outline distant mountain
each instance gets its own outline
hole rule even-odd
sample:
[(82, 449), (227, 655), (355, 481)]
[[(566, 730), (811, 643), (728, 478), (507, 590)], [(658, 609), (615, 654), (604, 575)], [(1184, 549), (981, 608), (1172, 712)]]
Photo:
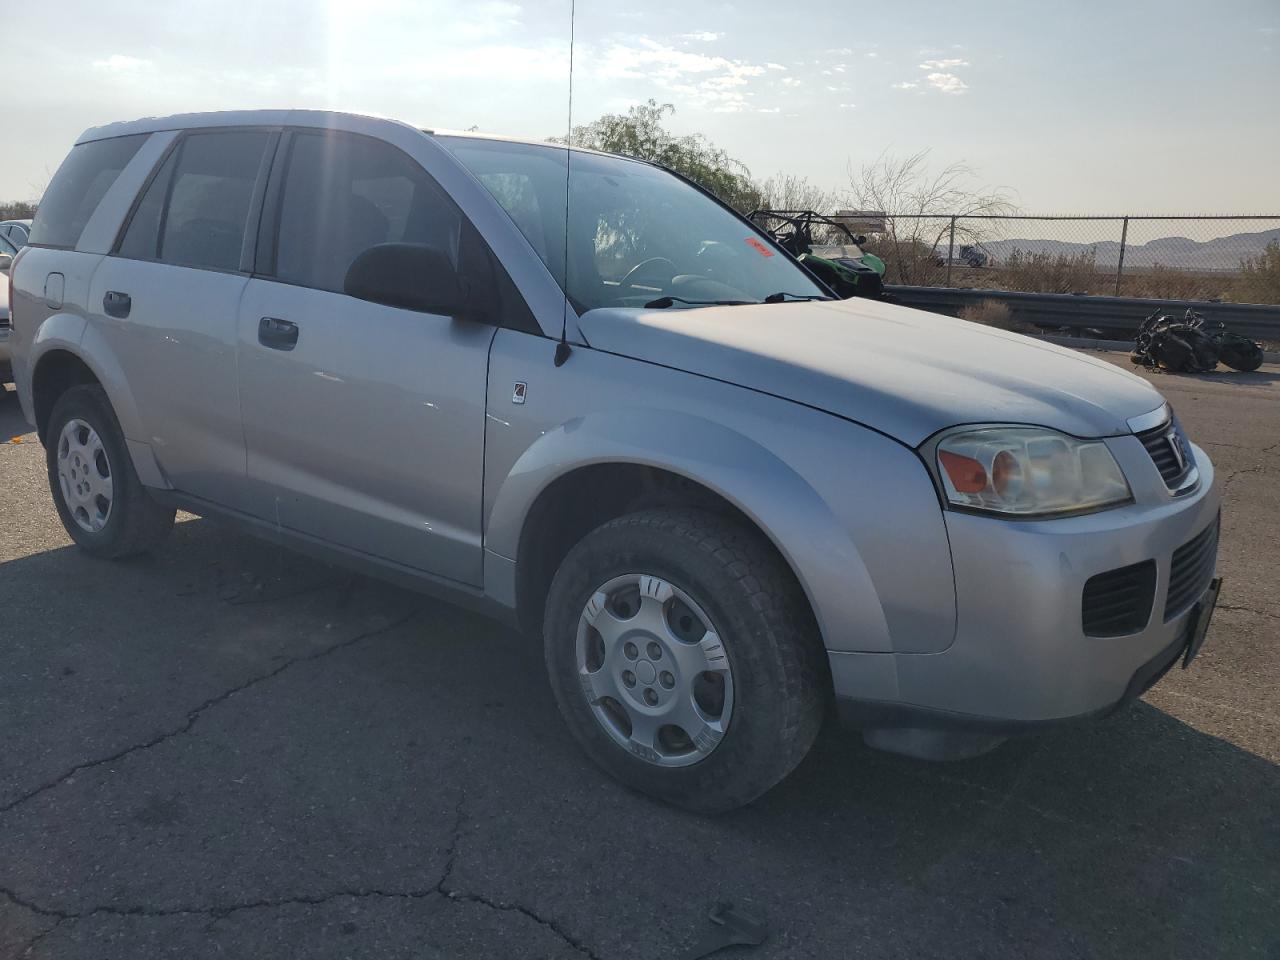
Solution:
[[(1125, 267), (1149, 267), (1159, 264), (1169, 267), (1205, 270), (1236, 270), (1241, 259), (1261, 253), (1270, 241), (1280, 242), (1280, 228), (1251, 233), (1240, 233), (1203, 242), (1180, 236), (1163, 237), (1141, 244), (1128, 243), (1125, 253)], [(1095, 248), (1097, 265), (1114, 267), (1119, 260), (1120, 243), (1114, 240), (1105, 240), (1094, 243), (1081, 243), (1039, 239), (1012, 239), (987, 242), (980, 245), (1000, 264), (1017, 248), (1027, 253), (1047, 252), (1052, 255), (1075, 255)]]

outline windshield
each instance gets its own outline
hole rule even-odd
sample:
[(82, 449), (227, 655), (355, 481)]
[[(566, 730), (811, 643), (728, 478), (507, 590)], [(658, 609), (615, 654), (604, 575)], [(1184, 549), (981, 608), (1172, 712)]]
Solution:
[(569, 221), (566, 243), (565, 222), (566, 159), (569, 155), (565, 148), (462, 137), (439, 138), (486, 186), (531, 243), (579, 313), (598, 307), (641, 306), (659, 299), (664, 307), (687, 307), (709, 302), (759, 303), (782, 294), (803, 297), (828, 297), (794, 262), (738, 216), (678, 178), (654, 166), (624, 159), (574, 151), (569, 162)]

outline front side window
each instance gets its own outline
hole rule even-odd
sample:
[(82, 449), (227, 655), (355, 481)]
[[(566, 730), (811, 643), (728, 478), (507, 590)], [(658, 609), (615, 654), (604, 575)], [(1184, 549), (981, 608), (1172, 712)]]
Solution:
[(347, 272), (354, 260), (369, 248), (386, 243), (425, 245), (443, 253), (456, 270), (462, 241), (462, 215), (420, 166), (400, 150), (382, 142), (355, 135), (298, 133), (290, 146), (280, 209), (275, 274), (281, 281), (342, 293)]
[(676, 307), (719, 301), (758, 303), (770, 297), (828, 297), (808, 275), (746, 222), (692, 186), (658, 167), (619, 158), (546, 146), (459, 137), (438, 138), (485, 185), (523, 233), (579, 312), (598, 307), (637, 306), (668, 296)]
[(90, 218), (107, 192), (147, 138), (146, 133), (79, 144), (73, 148), (51, 181), (37, 210), (28, 243), (60, 248), (74, 248)]

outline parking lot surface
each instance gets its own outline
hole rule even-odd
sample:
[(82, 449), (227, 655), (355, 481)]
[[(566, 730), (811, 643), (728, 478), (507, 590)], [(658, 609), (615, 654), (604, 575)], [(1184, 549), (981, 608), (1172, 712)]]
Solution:
[(1174, 671), (1140, 703), (1103, 722), (1017, 740), (978, 760), (938, 766), (876, 753), (831, 725), (796, 775), (749, 808), (716, 819), (688, 815), (626, 791), (587, 762), (558, 719), (537, 644), (475, 615), (263, 545), (213, 521), (187, 518), (157, 556), (117, 564), (92, 560), (73, 549), (48, 499), (42, 449), (9, 396), (0, 402), (0, 447), (0, 957), (647, 958), (681, 957), (707, 928), (707, 910), (728, 900), (767, 916), (771, 938), (760, 948), (726, 950), (724, 957), (1280, 958), (1280, 367), (1250, 375), (1153, 376), (1225, 479), (1221, 603), (1205, 649), (1189, 671)]

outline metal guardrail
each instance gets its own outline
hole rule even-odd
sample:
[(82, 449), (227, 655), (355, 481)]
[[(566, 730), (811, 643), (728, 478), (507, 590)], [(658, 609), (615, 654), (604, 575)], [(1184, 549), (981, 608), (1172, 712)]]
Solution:
[(991, 290), (892, 285), (885, 287), (886, 298), (905, 306), (956, 316), (965, 307), (989, 300), (1006, 304), (1015, 320), (1050, 329), (1066, 328), (1077, 331), (1089, 328), (1105, 331), (1135, 332), (1144, 319), (1154, 313), (1182, 314), (1189, 306), (1210, 320), (1221, 320), (1230, 331), (1259, 340), (1280, 341), (1280, 306), (1231, 303), (1212, 301), (1154, 299), (1065, 294), (1045, 294)]

